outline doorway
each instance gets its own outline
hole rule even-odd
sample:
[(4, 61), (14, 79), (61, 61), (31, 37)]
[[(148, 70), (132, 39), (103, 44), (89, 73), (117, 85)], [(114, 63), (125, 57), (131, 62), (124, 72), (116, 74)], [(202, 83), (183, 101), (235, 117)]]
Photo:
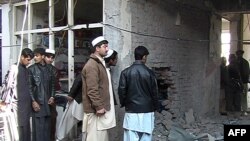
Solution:
[(227, 65), (228, 63), (228, 59), (230, 52), (230, 42), (231, 38), (230, 31), (230, 21), (226, 20), (227, 19), (222, 18), (222, 24), (221, 39), (221, 57), (226, 57), (227, 59)]

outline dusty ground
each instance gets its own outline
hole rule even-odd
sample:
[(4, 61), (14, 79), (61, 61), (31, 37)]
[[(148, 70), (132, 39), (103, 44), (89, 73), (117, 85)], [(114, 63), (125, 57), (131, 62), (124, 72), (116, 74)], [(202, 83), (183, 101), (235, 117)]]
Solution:
[(250, 123), (250, 116), (249, 114), (246, 116), (241, 116), (237, 117), (231, 116), (217, 116), (205, 118), (195, 118), (195, 121), (189, 124), (186, 124), (186, 121), (182, 119), (178, 119), (175, 121), (173, 121), (172, 126), (168, 129), (164, 128), (162, 129), (165, 129), (160, 131), (158, 126), (158, 131), (154, 131), (154, 141), (190, 141), (199, 138), (200, 140), (198, 141), (209, 141), (208, 136), (213, 139), (217, 141), (223, 141), (224, 139), (224, 126), (225, 124), (238, 125), (249, 125)]
[[(224, 125), (226, 124), (239, 125), (250, 125), (250, 111), (247, 116), (219, 115), (211, 117), (197, 117), (196, 118), (195, 113), (189, 112), (189, 114), (185, 115), (189, 118), (185, 118), (185, 117), (172, 120), (170, 116), (167, 118), (171, 119), (171, 120), (167, 120), (165, 125), (161, 124), (162, 123), (158, 124), (156, 120), (155, 129), (153, 135), (153, 141), (187, 141), (203, 136), (202, 140), (200, 141), (209, 141), (208, 136), (212, 138), (216, 141), (223, 141), (224, 139)], [(117, 123), (118, 121), (117, 127), (111, 130), (110, 134), (111, 138), (110, 141), (122, 141), (122, 133), (123, 135), (122, 123), (123, 115), (124, 111), (118, 110), (117, 117)], [(62, 112), (62, 108), (58, 107), (58, 120), (59, 122)], [(73, 140), (76, 141), (80, 141), (81, 136), (80, 135), (79, 130), (78, 132), (78, 137)], [(167, 116), (170, 113), (166, 112)], [(248, 99), (250, 100), (250, 95)], [(68, 141), (73, 141), (72, 139)], [(249, 104), (250, 106), (250, 102), (249, 100)]]

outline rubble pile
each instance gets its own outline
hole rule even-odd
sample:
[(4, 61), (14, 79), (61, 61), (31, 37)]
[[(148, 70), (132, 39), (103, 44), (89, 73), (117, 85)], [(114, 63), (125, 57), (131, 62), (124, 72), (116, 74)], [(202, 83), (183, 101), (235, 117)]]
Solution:
[(177, 118), (173, 118), (172, 114), (169, 112), (164, 110), (162, 113), (156, 113), (155, 128), (153, 135), (154, 141), (193, 141), (197, 139), (202, 139), (202, 141), (206, 141), (223, 140), (223, 121), (225, 121), (228, 119), (225, 117), (214, 117), (214, 119), (205, 118), (199, 117), (195, 117), (192, 109), (191, 109), (185, 113), (182, 117)]

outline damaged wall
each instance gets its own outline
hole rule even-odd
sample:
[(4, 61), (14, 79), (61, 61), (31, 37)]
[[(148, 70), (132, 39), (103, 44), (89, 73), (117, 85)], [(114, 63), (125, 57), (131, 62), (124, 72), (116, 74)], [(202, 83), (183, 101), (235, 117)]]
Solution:
[[(137, 1), (120, 1), (112, 5), (112, 7), (117, 7), (117, 9), (113, 9), (108, 6), (110, 1), (106, 1), (105, 8), (105, 17), (104, 24), (106, 24), (104, 33), (110, 41), (110, 48), (113, 48), (119, 51), (119, 58), (118, 67), (115, 68), (115, 78), (118, 79), (120, 71), (130, 64), (134, 61), (133, 54), (133, 49), (139, 45), (145, 45), (150, 51), (147, 65), (150, 67), (170, 67), (173, 75), (174, 85), (179, 96), (179, 101), (174, 101), (175, 104), (180, 111), (183, 112), (191, 108), (199, 114), (206, 101), (203, 100), (207, 87), (217, 85), (208, 81), (207, 76), (217, 77), (216, 74), (213, 75), (216, 71), (220, 49), (219, 43), (220, 39), (220, 27), (218, 28), (220, 21), (218, 18), (212, 18), (209, 12), (198, 8), (190, 7), (183, 8), (178, 10), (178, 5), (169, 2), (157, 0), (139, 0)], [(180, 25), (175, 25), (178, 12), (180, 15)], [(210, 24), (212, 23), (212, 30), (210, 30)], [(210, 23), (210, 19), (214, 21)], [(212, 41), (208, 41), (211, 37)], [(211, 111), (206, 111), (203, 113), (210, 112)], [(132, 31), (132, 33), (126, 31)]]
[[(130, 65), (134, 60), (133, 54), (134, 48), (140, 45), (144, 45), (149, 49), (150, 53), (147, 64), (151, 68), (170, 68), (168, 73), (173, 84), (168, 90), (168, 99), (166, 103), (170, 104), (169, 109), (165, 114), (171, 119), (184, 116), (184, 113), (191, 109), (193, 109), (195, 115), (202, 116), (215, 114), (218, 106), (219, 86), (219, 79), (218, 62), (220, 55), (220, 25), (221, 19), (214, 15), (209, 11), (205, 10), (201, 1), (193, 0), (184, 4), (169, 0), (165, 1), (159, 0), (120, 0), (118, 1), (106, 0), (104, 6), (104, 34), (110, 42), (109, 47), (118, 51), (119, 55), (119, 61), (113, 72), (114, 86), (116, 92), (117, 90), (119, 77), (121, 70)], [(122, 122), (122, 113), (124, 109), (117, 108), (118, 121)], [(119, 122), (117, 126), (123, 126)], [(196, 5), (189, 4), (194, 2)], [(168, 116), (170, 112), (172, 115)]]

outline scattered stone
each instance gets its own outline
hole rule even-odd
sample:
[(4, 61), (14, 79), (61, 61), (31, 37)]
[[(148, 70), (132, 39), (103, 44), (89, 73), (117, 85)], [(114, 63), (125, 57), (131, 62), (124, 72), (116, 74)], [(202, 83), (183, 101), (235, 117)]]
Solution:
[(195, 122), (195, 119), (193, 113), (193, 109), (189, 109), (189, 111), (185, 113), (185, 116), (186, 124), (190, 125)]

